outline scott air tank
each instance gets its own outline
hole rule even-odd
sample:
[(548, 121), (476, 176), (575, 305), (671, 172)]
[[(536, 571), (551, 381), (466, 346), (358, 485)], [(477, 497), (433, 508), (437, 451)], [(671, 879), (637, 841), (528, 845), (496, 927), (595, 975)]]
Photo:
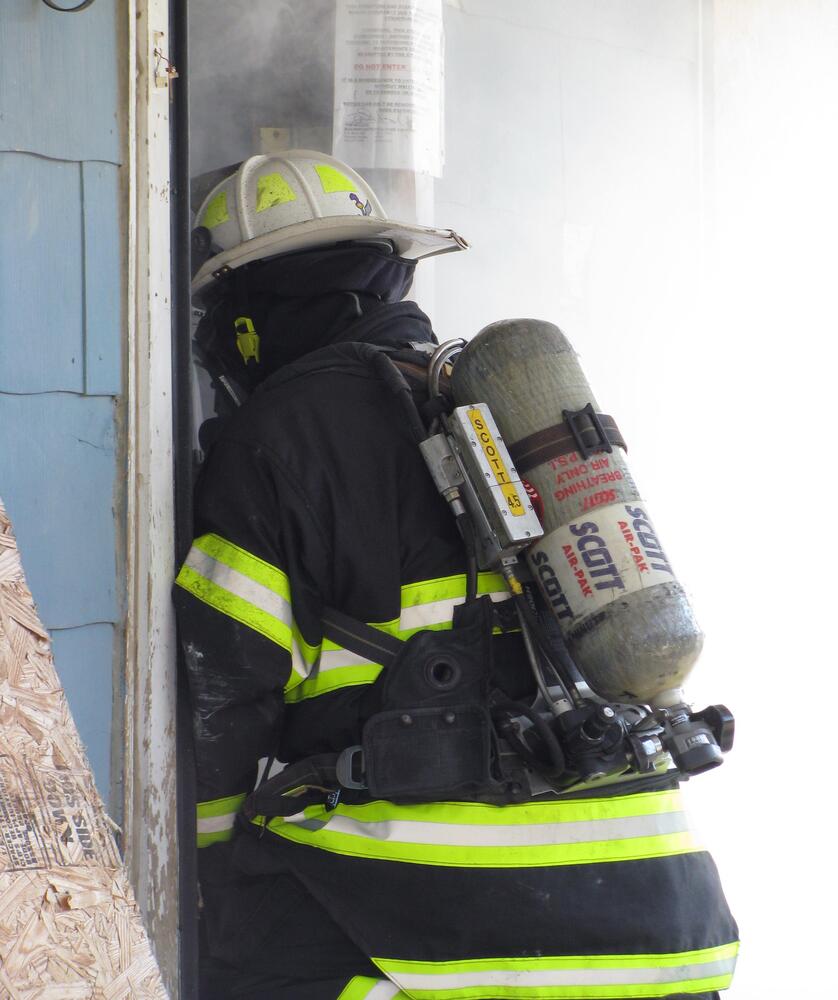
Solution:
[(485, 402), (491, 410), (518, 471), (542, 498), (544, 536), (527, 550), (529, 565), (561, 628), (571, 654), (589, 685), (604, 699), (666, 707), (683, 702), (681, 688), (702, 648), (703, 636), (685, 594), (674, 573), (629, 470), (616, 426), (610, 417), (590, 417), (601, 413), (570, 343), (555, 324), (529, 319), (500, 320), (484, 328), (461, 352), (452, 370), (452, 387), (455, 403)]

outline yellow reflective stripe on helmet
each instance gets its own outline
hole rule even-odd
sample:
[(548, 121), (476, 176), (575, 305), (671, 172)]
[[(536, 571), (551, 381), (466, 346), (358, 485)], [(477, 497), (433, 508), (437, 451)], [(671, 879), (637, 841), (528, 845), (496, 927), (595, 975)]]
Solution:
[(287, 690), (293, 689), (308, 675), (319, 653), (319, 648), (305, 643), (293, 621), (288, 578), (280, 569), (215, 534), (207, 534), (195, 540), (176, 580), (178, 585), (221, 613), (253, 629), (289, 652), (292, 659), (292, 674), (286, 686)]
[[(451, 628), (454, 608), (466, 599), (466, 576), (461, 574), (451, 576), (412, 583), (401, 587), (401, 613), (399, 619), (381, 623), (369, 623), (372, 627), (404, 640), (424, 629), (443, 630)], [(287, 701), (296, 702), (329, 693), (342, 688), (372, 683), (382, 671), (382, 665), (372, 662), (325, 639), (317, 664), (305, 680), (288, 694)], [(480, 573), (478, 577), (478, 594), (487, 594), (495, 601), (505, 600), (510, 596), (502, 576), (494, 573)]]
[(389, 980), (362, 976), (352, 978), (336, 1000), (396, 1000), (407, 999), (407, 994), (403, 993), (400, 988)]
[(296, 200), (296, 195), (293, 189), (283, 176), (276, 172), (260, 176), (257, 181), (257, 197), (256, 212), (260, 213), (278, 205)]
[(727, 988), (731, 982), (739, 944), (733, 942), (721, 946), (681, 953), (622, 955), (509, 957), (447, 962), (407, 961), (374, 957), (375, 964), (416, 1000), (463, 1000), (490, 996), (499, 1000), (542, 998), (583, 998), (662, 997), (681, 992), (702, 992)]
[(461, 867), (529, 867), (571, 865), (642, 859), (696, 851), (702, 849), (689, 829), (678, 792), (665, 791), (604, 799), (517, 804), (500, 807), (471, 803), (436, 803), (400, 807), (378, 801), (364, 806), (340, 806), (332, 811), (317, 805), (291, 816), (273, 818), (267, 825), (271, 831), (286, 839), (339, 854), (408, 863)]
[(242, 794), (197, 803), (197, 844), (198, 848), (209, 846), (214, 843), (228, 840), (232, 838), (235, 819), (247, 794)]
[(339, 192), (357, 192), (359, 189), (357, 182), (353, 181), (343, 173), (334, 167), (326, 164), (315, 164), (314, 168), (321, 182), (323, 192), (327, 194)]
[(230, 217), (227, 204), (227, 196), (226, 192), (222, 191), (213, 198), (208, 204), (201, 220), (200, 225), (211, 229), (230, 220)]

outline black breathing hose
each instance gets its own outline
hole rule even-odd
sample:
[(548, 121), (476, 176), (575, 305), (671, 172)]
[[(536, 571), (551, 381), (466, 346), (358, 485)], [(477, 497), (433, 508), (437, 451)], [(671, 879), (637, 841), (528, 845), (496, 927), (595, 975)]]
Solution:
[(547, 752), (553, 776), (562, 774), (566, 768), (564, 753), (555, 734), (542, 716), (531, 708), (519, 702), (509, 701), (494, 706), (492, 710), (493, 717), (502, 712), (511, 718), (507, 727), (499, 727), (503, 736), (512, 747), (531, 764), (543, 767), (544, 761), (540, 760), (522, 737), (514, 731), (512, 719), (517, 716), (527, 718), (542, 741)]
[(467, 560), (466, 565), (467, 569), (466, 576), (466, 601), (470, 602), (476, 599), (478, 588), (478, 568), (474, 527), (470, 516), (466, 511), (456, 516), (455, 520), (466, 550)]
[[(540, 651), (564, 686), (578, 708), (583, 700), (578, 692), (577, 685), (586, 682), (563, 643), (554, 645), (549, 641), (529, 604), (526, 594), (514, 594), (517, 607), (538, 645)], [(557, 655), (559, 663), (555, 660)]]
[[(398, 399), (407, 417), (410, 431), (418, 445), (429, 437), (429, 432), (422, 419), (411, 389), (403, 373), (388, 354), (368, 344), (359, 343), (355, 346), (361, 359), (367, 362), (382, 379), (387, 387)], [(466, 601), (470, 602), (477, 598), (478, 586), (478, 570), (475, 533), (471, 516), (464, 511), (454, 517), (466, 550)]]

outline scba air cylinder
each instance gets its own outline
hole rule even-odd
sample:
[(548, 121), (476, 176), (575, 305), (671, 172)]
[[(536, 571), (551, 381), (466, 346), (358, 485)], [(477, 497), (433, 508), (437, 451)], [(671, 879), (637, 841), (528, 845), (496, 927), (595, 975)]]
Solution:
[[(499, 321), (483, 329), (463, 350), (453, 367), (452, 388), (456, 403), (487, 402), (523, 479), (530, 483), (541, 500), (544, 537), (527, 550), (530, 566), (584, 677), (599, 695), (609, 700), (648, 703), (663, 707), (683, 702), (681, 688), (701, 650), (703, 637), (683, 589), (676, 578), (627, 465), (623, 448), (609, 440), (610, 453), (601, 445), (585, 455), (575, 442), (565, 417), (588, 406), (597, 414), (601, 412), (569, 342), (555, 324), (529, 319)], [(600, 435), (586, 416), (577, 421), (577, 433), (587, 426), (582, 445)], [(608, 419), (599, 422), (614, 441), (620, 437), (615, 425)]]

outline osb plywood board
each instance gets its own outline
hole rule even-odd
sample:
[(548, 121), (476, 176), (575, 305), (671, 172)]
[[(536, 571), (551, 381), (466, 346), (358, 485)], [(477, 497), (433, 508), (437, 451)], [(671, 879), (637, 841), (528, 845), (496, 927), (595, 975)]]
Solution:
[(102, 804), (97, 792), (51, 656), (49, 636), (41, 624), (25, 581), (11, 524), (0, 499), (0, 1000), (166, 1000), (166, 993)]

